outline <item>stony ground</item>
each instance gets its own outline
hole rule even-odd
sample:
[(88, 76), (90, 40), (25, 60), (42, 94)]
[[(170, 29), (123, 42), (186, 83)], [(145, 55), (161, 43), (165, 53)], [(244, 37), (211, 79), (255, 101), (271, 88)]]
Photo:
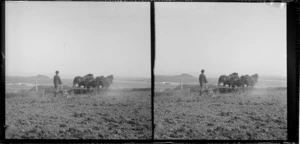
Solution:
[(189, 95), (187, 91), (173, 90), (169, 89), (163, 92), (156, 92), (154, 101), (155, 139), (198, 139), (221, 140), (286, 140), (287, 136), (287, 103), (286, 94), (287, 92), (285, 88), (258, 88), (249, 90), (244, 93), (223, 93), (216, 95), (208, 96), (210, 95), (199, 96), (199, 92), (191, 90)]
[(150, 139), (152, 134), (151, 109), (151, 93), (149, 90), (145, 91), (139, 91), (131, 90), (122, 91), (112, 90), (107, 93), (107, 95), (90, 95), (86, 94), (76, 95), (68, 98), (61, 95), (54, 97), (53, 94), (48, 94), (44, 95), (31, 91), (24, 91), (21, 93), (14, 93), (6, 94), (5, 104), (6, 108), (6, 138), (11, 139)]

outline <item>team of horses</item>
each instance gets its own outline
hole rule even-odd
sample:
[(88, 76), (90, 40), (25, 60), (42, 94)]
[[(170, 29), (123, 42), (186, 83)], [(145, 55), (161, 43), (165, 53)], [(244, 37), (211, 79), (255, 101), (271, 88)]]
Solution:
[(82, 77), (80, 76), (76, 76), (73, 81), (73, 86), (74, 88), (77, 84), (78, 87), (84, 87), (84, 90), (87, 90), (97, 88), (99, 93), (101, 87), (104, 91), (108, 89), (109, 87), (113, 82), (114, 76), (112, 75), (110, 75), (106, 77), (102, 76), (97, 76), (95, 79), (93, 75), (94, 74), (88, 74)]
[[(73, 81), (73, 86), (74, 88), (77, 84), (78, 87), (84, 87), (84, 91), (85, 90), (97, 88), (99, 94), (100, 88), (100, 87), (106, 91), (113, 82), (114, 76), (112, 75), (110, 75), (106, 77), (102, 76), (96, 76), (98, 77), (94, 78), (93, 74), (88, 74), (82, 77), (80, 76), (76, 76)], [(252, 76), (246, 75), (239, 76), (238, 73), (235, 72), (231, 74), (227, 76), (228, 75), (221, 75), (218, 80), (218, 85), (224, 84), (223, 85), (223, 86), (227, 86), (230, 88), (235, 89), (239, 90), (238, 89), (242, 88), (243, 92), (245, 87), (253, 87), (257, 82), (259, 77), (258, 74), (250, 75)]]
[(224, 84), (223, 85), (223, 86), (227, 86), (228, 84), (228, 87), (234, 89), (236, 88), (238, 90), (240, 88), (242, 88), (243, 92), (244, 92), (245, 85), (247, 87), (253, 87), (257, 82), (259, 77), (258, 74), (250, 75), (252, 76), (246, 75), (239, 76), (238, 73), (235, 72), (227, 76), (225, 75), (221, 75), (218, 80), (218, 85)]

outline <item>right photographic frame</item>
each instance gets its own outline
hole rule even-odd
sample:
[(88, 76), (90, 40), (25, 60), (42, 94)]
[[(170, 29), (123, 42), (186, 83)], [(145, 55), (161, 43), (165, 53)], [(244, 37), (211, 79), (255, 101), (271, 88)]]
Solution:
[(287, 15), (287, 3), (217, 3), (201, 2), (189, 3), (179, 2), (175, 3), (165, 2), (157, 2), (155, 6), (155, 57), (154, 80), (154, 140), (167, 140), (171, 139), (180, 140), (280, 140), (284, 141), (288, 140), (288, 118), (290, 124), (296, 119), (288, 113), (288, 107), (295, 108), (296, 104), (288, 104), (288, 93), (295, 100), (293, 81), (288, 78), (294, 77), (294, 70), (288, 70), (292, 67), (288, 62), (294, 62), (295, 58), (291, 53), (295, 47), (288, 47), (289, 34)]

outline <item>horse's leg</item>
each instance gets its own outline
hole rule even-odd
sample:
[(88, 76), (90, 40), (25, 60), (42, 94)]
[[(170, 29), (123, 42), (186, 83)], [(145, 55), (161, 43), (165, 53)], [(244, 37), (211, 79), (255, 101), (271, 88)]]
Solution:
[(99, 95), (101, 95), (102, 90), (102, 86), (101, 89), (99, 86)]
[(94, 89), (92, 88), (89, 89), (89, 90), (92, 96), (93, 92), (94, 94)]

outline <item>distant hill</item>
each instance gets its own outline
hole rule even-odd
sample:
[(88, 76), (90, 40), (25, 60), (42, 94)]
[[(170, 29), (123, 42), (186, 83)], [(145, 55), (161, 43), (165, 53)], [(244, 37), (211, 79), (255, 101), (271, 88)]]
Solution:
[[(6, 76), (5, 79), (6, 84), (13, 84), (24, 83), (28, 83), (35, 84), (35, 83), (37, 79), (37, 83), (43, 85), (53, 85), (53, 77), (49, 77), (45, 75), (39, 75), (35, 76), (24, 77), (18, 76)], [(143, 78), (125, 77), (120, 77), (122, 78), (117, 77), (113, 79), (115, 80), (113, 81), (121, 81), (121, 83), (133, 81), (131, 82), (137, 82), (150, 83), (151, 81), (151, 79), (147, 78)], [(61, 76), (61, 80), (64, 85), (73, 85), (73, 79), (71, 79), (65, 78)], [(119, 84), (115, 83), (113, 84), (117, 85)]]
[(189, 74), (186, 74), (184, 73), (180, 75), (175, 75), (175, 77), (189, 78), (195, 78), (195, 77)]
[[(176, 75), (155, 75), (155, 82), (167, 82), (176, 83), (180, 83), (181, 80), (181, 78), (183, 83), (196, 83), (198, 84), (199, 82), (198, 77), (192, 76), (193, 75), (182, 73), (184, 74)], [(217, 78), (209, 77), (207, 77), (208, 82), (211, 84), (217, 84)]]
[(179, 75), (155, 75), (155, 82), (172, 82), (179, 83), (181, 80), (181, 78), (183, 82), (186, 83), (196, 83), (198, 81), (197, 78), (189, 74), (181, 74)]
[(33, 79), (49, 79), (51, 78), (45, 75), (38, 75), (36, 76), (31, 76), (28, 78)]
[[(5, 79), (6, 84), (23, 83), (35, 83), (37, 80), (38, 84), (53, 84), (53, 78), (51, 78), (45, 75), (38, 75), (36, 76), (23, 77), (19, 76), (6, 76)], [(72, 80), (70, 79), (63, 79), (62, 77), (61, 81), (62, 79), (63, 84), (72, 84)]]

